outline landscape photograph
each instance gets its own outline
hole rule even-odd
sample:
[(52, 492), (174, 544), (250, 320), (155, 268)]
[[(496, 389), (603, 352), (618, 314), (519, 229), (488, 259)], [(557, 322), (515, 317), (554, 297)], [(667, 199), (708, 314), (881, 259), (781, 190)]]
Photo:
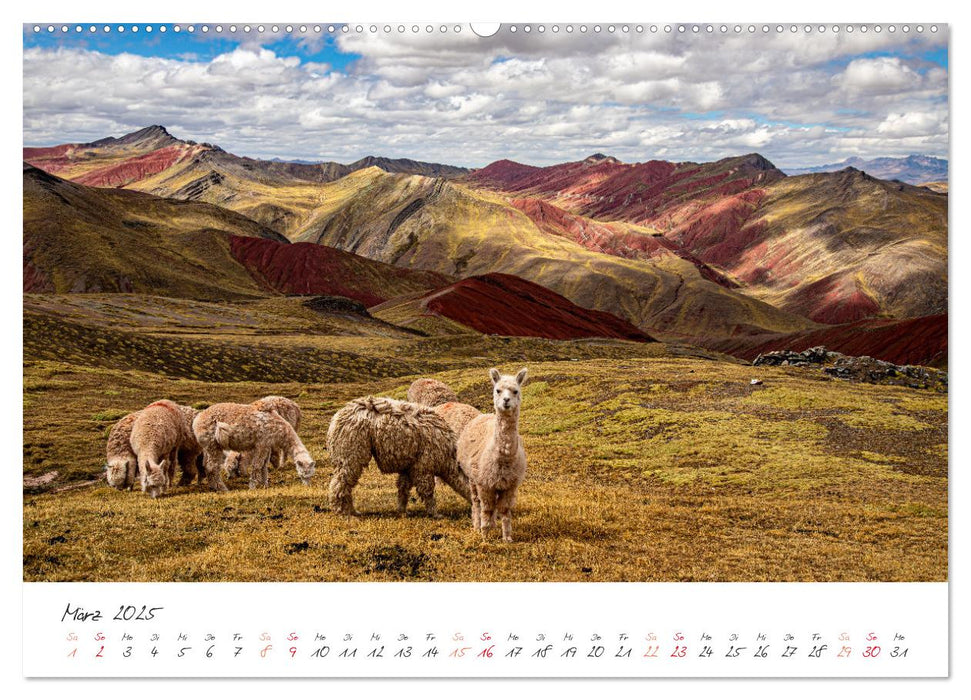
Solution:
[(948, 34), (946, 26), (799, 26), (506, 25), (483, 37), (466, 25), (227, 25), (24, 25), (23, 33), (23, 575), (24, 581), (946, 581), (948, 577)]

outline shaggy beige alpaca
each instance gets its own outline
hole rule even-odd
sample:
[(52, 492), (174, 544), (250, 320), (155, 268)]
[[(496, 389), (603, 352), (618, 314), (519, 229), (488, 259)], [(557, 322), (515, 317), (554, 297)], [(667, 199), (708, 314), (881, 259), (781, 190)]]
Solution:
[(496, 515), (501, 519), (503, 541), (512, 542), (511, 518), (519, 486), (524, 478), (527, 466), (525, 450), (518, 429), (522, 385), (528, 375), (525, 367), (516, 376), (504, 375), (494, 368), (489, 371), (494, 388), (493, 399), (495, 413), (482, 415), (472, 420), (466, 427), (458, 441), (457, 453), (460, 465), (469, 478), (472, 501), (472, 513), (473, 527), (485, 535), (488, 529), (495, 526)]
[(480, 411), (471, 405), (452, 401), (432, 407), (434, 411), (443, 418), (452, 430), (456, 438), (459, 438), (467, 425), (474, 419), (482, 415)]
[(294, 401), (285, 397), (272, 395), (261, 398), (251, 403), (257, 410), (267, 412), (274, 411), (290, 424), (295, 431), (299, 431), (300, 423), (302, 416), (302, 412), (298, 404)]
[(107, 455), (105, 469), (108, 486), (120, 490), (132, 490), (137, 474), (137, 456), (131, 447), (131, 434), (134, 423), (140, 412), (136, 411), (121, 418), (111, 429), (108, 436), (106, 449)]
[[(108, 485), (119, 490), (131, 490), (138, 475), (138, 465), (137, 458), (131, 447), (131, 435), (134, 422), (140, 412), (136, 411), (125, 416), (114, 425), (109, 433), (107, 444), (106, 477)], [(191, 423), (197, 410), (186, 406), (177, 406), (182, 416), (183, 440), (178, 449), (178, 463), (182, 469), (181, 485), (189, 484), (198, 475), (201, 482), (202, 475), (196, 460), (201, 454), (201, 450), (191, 430)]]
[(432, 407), (449, 402), (457, 402), (458, 398), (454, 391), (447, 385), (438, 380), (430, 378), (420, 378), (412, 383), (407, 392), (407, 401), (413, 403)]
[[(289, 398), (278, 396), (267, 396), (253, 402), (252, 405), (260, 411), (275, 412), (290, 424), (295, 431), (299, 430), (302, 417), (302, 412), (298, 404)], [(285, 451), (276, 449), (271, 456), (270, 463), (277, 469), (283, 468), (285, 460)]]
[[(252, 402), (252, 406), (258, 410), (267, 412), (274, 411), (287, 421), (295, 430), (299, 430), (300, 422), (302, 418), (302, 412), (298, 404), (289, 398), (278, 396), (267, 396)], [(243, 457), (236, 451), (226, 451), (225, 459), (223, 465), (224, 473), (229, 476), (236, 476), (244, 472)], [(285, 457), (283, 451), (273, 451), (270, 460), (271, 465), (277, 469), (282, 468)]]
[(151, 404), (139, 412), (133, 424), (130, 442), (133, 451), (137, 456), (138, 468), (142, 490), (154, 499), (165, 492), (173, 480), (178, 454), (178, 449), (185, 439), (183, 433), (183, 415), (178, 405), (168, 400), (161, 400)]
[(388, 398), (368, 396), (351, 401), (333, 416), (328, 432), (328, 450), (335, 467), (330, 486), (330, 500), (334, 511), (343, 514), (357, 514), (353, 506), (353, 490), (373, 456), (381, 473), (398, 473), (398, 514), (404, 515), (413, 484), (429, 515), (436, 517), (435, 494), (435, 476), (440, 478), (466, 500), (470, 499), (467, 480), (458, 468), (455, 458), (455, 436), (444, 420), (429, 408)]
[(226, 456), (216, 440), (215, 431), (217, 422), (224, 422), (232, 424), (242, 416), (255, 412), (255, 408), (249, 404), (225, 403), (217, 403), (199, 412), (194, 419), (192, 425), (193, 432), (202, 450), (203, 456), (203, 466), (210, 489), (217, 491), (227, 491), (223, 478), (224, 463)]
[(289, 422), (275, 412), (259, 411), (254, 409), (250, 412), (239, 414), (232, 424), (220, 421), (216, 422), (213, 435), (218, 446), (223, 450), (233, 450), (244, 455), (242, 466), (250, 469), (250, 488), (269, 487), (267, 463), (273, 453), (289, 454), (295, 463), (297, 472), (304, 484), (308, 485), (315, 471), (315, 462)]

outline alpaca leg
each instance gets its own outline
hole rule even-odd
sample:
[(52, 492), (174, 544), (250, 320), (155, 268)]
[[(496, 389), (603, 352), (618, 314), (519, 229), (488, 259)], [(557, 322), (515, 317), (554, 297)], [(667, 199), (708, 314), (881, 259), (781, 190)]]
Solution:
[(516, 498), (516, 487), (498, 493), (497, 505), (496, 509), (499, 515), (501, 521), (503, 541), (512, 542), (512, 529), (511, 524), (512, 510), (515, 504)]
[(240, 453), (235, 451), (228, 451), (223, 453), (223, 464), (222, 471), (227, 478), (239, 477), (243, 472), (241, 465), (242, 457)]
[(206, 474), (203, 455), (201, 450), (195, 455), (194, 466), (197, 482), (201, 484), (205, 478)]
[(337, 464), (329, 488), (331, 506), (335, 512), (345, 515), (359, 515), (353, 506), (353, 490), (359, 480), (364, 469), (370, 460), (369, 454), (363, 459), (358, 456), (352, 459), (336, 460)]
[(169, 453), (168, 458), (168, 463), (166, 471), (166, 484), (165, 489), (166, 491), (174, 485), (175, 481), (175, 476), (178, 464), (178, 447)]
[(280, 461), (273, 462), (279, 458), (280, 453), (276, 450), (270, 450), (267, 455), (267, 459), (262, 460), (260, 470), (260, 483), (263, 488), (268, 488), (269, 484), (269, 475), (268, 477), (270, 463), (274, 463), (278, 468), (280, 464)]
[(473, 529), (477, 531), (481, 529), (481, 501), (479, 495), (478, 486), (473, 483), (470, 486), (471, 509)]
[(148, 460), (143, 458), (142, 456), (138, 456), (138, 472), (141, 491), (146, 492), (147, 488)]
[(224, 455), (222, 450), (217, 446), (210, 449), (206, 449), (204, 453), (204, 462), (207, 480), (210, 490), (224, 492), (228, 490), (222, 479), (222, 471)]
[(428, 516), (435, 518), (440, 517), (437, 512), (435, 498), (435, 483), (434, 474), (429, 470), (416, 470), (412, 477), (414, 481), (417, 493), (423, 502)]
[(484, 536), (488, 530), (495, 526), (496, 493), (492, 489), (479, 487), (480, 507), (480, 529)]
[(258, 446), (251, 451), (243, 453), (241, 457), (241, 464), (248, 464), (250, 476), (249, 487), (251, 489), (259, 488), (263, 482), (263, 471), (266, 466), (266, 462), (270, 457), (269, 451), (264, 447)]
[(404, 517), (407, 510), (407, 505), (412, 487), (412, 478), (410, 472), (400, 472), (397, 478), (397, 511), (399, 517)]
[(127, 490), (133, 490), (136, 482), (139, 478), (139, 472), (137, 459), (129, 459), (126, 468), (126, 478), (125, 482)]
[(179, 482), (179, 486), (186, 486), (192, 483), (198, 476), (196, 461), (199, 453), (194, 451), (185, 451), (181, 452), (181, 457), (180, 462), (182, 470)]

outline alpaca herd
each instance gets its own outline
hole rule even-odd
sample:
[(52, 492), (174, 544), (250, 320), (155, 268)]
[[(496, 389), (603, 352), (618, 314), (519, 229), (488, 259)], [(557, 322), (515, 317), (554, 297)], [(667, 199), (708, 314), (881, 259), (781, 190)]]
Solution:
[[(327, 449), (334, 468), (329, 487), (330, 507), (340, 515), (357, 515), (353, 503), (353, 491), (372, 458), (381, 473), (397, 475), (397, 514), (404, 515), (413, 488), (430, 517), (438, 517), (435, 499), (436, 482), (444, 483), (471, 504), (472, 526), (484, 536), (500, 519), (503, 541), (512, 542), (511, 520), (518, 489), (526, 473), (526, 455), (518, 429), (522, 387), (528, 374), (525, 368), (513, 377), (491, 369), (494, 413), (484, 414), (471, 405), (458, 402), (456, 392), (440, 381), (428, 378), (416, 380), (408, 390), (408, 401), (369, 396), (352, 400), (334, 414), (327, 433)], [(162, 399), (120, 419), (108, 433), (106, 479), (111, 488), (133, 490), (136, 484), (153, 499), (166, 493), (174, 483), (176, 468), (181, 468), (180, 486), (205, 480), (212, 491), (228, 491), (224, 477), (248, 473), (250, 489), (269, 487), (269, 464), (279, 470), (289, 457), (303, 483), (309, 485), (317, 465), (297, 433), (302, 416), (299, 406), (287, 397), (267, 396), (250, 404), (218, 403), (201, 410)]]

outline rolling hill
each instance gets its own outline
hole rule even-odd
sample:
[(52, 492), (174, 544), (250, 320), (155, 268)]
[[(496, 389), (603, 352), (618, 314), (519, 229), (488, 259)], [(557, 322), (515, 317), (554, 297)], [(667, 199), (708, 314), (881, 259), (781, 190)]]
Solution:
[(135, 292), (217, 300), (264, 295), (262, 287), (234, 259), (229, 245), (230, 235), (285, 241), (280, 235), (232, 211), (202, 203), (162, 199), (134, 191), (90, 187), (68, 182), (25, 164), (23, 175), (23, 210), (24, 292)]
[(234, 212), (210, 204), (167, 199), (128, 190), (88, 187), (69, 182), (24, 164), (24, 292), (134, 292), (195, 299), (220, 300), (265, 296), (269, 294), (346, 296), (369, 306), (403, 294), (433, 289), (453, 281), (449, 277), (433, 273), (403, 269), (323, 246), (292, 244), (277, 233)]
[(230, 250), (234, 258), (270, 290), (286, 295), (335, 295), (353, 299), (367, 306), (379, 304), (391, 298), (417, 292), (421, 293), (449, 283), (452, 278), (436, 273), (397, 267), (332, 248), (308, 243), (286, 243), (233, 235), (230, 239)]
[(117, 138), (111, 137), (88, 143), (23, 149), (23, 160), (47, 172), (78, 183), (101, 187), (122, 187), (169, 198), (208, 202), (236, 211), (284, 235), (289, 235), (320, 203), (316, 186), (334, 181), (359, 170), (373, 167), (386, 172), (415, 174), (451, 178), (467, 174), (468, 169), (443, 164), (369, 156), (349, 164), (330, 162), (311, 163), (253, 159), (228, 153), (216, 145), (174, 138), (163, 126), (154, 125)]
[(830, 350), (853, 356), (868, 356), (896, 364), (948, 367), (948, 315), (942, 315), (905, 319), (867, 319), (846, 324), (827, 326), (818, 329), (790, 334), (739, 337), (709, 342), (708, 348), (751, 361), (760, 354), (778, 350), (802, 351), (815, 346), (823, 346)]
[(573, 213), (605, 221), (625, 221), (647, 226), (668, 208), (693, 202), (716, 200), (751, 188), (756, 185), (763, 186), (786, 176), (758, 153), (730, 158), (711, 163), (675, 163), (660, 161), (626, 164), (612, 158), (597, 154), (584, 160), (541, 168), (527, 166), (510, 161), (498, 161), (463, 178), (468, 182), (517, 195), (541, 198)]
[(602, 337), (628, 340), (647, 341), (654, 340), (629, 323), (605, 312), (584, 309), (543, 287), (510, 275), (493, 273), (468, 278), (429, 293), (392, 300), (369, 309), (372, 314), (396, 325), (424, 329), (429, 327), (425, 320), (430, 316), (444, 318), (460, 327), (495, 335), (567, 339)]
[[(924, 188), (879, 180), (851, 167), (836, 173), (786, 177), (761, 156), (753, 155), (700, 165), (653, 162), (629, 165), (602, 156), (541, 169), (501, 160), (465, 178), (507, 194), (527, 212), (538, 212), (547, 228), (559, 225), (534, 200), (552, 204), (568, 212), (603, 220), (632, 222), (654, 233), (653, 250), (662, 246), (694, 264), (705, 277), (815, 322), (840, 324), (874, 316), (905, 318), (939, 314), (947, 310), (947, 195)], [(647, 250), (640, 240), (635, 246), (620, 233), (602, 228), (585, 234), (600, 250), (628, 257), (632, 248)]]
[(550, 231), (500, 195), (457, 182), (416, 176), (386, 174), (372, 167), (321, 187), (322, 204), (295, 239), (336, 247), (391, 264), (461, 277), (498, 272), (514, 275), (550, 289), (580, 306), (617, 315), (650, 334), (681, 338), (805, 330), (814, 324), (705, 278), (696, 265), (662, 246), (651, 245), (652, 231), (630, 224), (616, 224), (610, 230), (651, 247), (644, 257), (627, 258), (602, 252)]

